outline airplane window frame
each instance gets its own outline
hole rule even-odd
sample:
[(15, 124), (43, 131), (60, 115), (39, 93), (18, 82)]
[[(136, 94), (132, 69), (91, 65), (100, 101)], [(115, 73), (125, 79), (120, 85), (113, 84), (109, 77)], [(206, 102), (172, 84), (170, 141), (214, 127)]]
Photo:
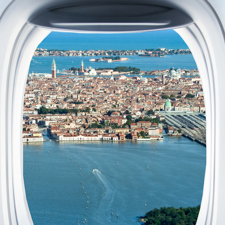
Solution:
[[(27, 204), (23, 178), (23, 157), (22, 136), (21, 132), (22, 128), (23, 100), (26, 80), (30, 62), (33, 53), (39, 43), (50, 33), (51, 29), (41, 28), (27, 23), (30, 14), (35, 13), (35, 7), (41, 7), (36, 2), (32, 7), (26, 2), (31, 9), (22, 16), (20, 15), (21, 9), (20, 1), (13, 1), (8, 9), (1, 15), (0, 22), (0, 29), (4, 30), (5, 36), (1, 35), (0, 50), (1, 48), (0, 61), (0, 132), (0, 213), (0, 224), (14, 224), (29, 225), (33, 224)], [(225, 156), (223, 152), (223, 141), (222, 130), (225, 120), (222, 113), (224, 109), (222, 96), (224, 96), (225, 92), (223, 85), (225, 80), (222, 76), (224, 68), (225, 51), (223, 22), (225, 24), (224, 20), (220, 21), (213, 8), (205, 1), (195, 0), (191, 0), (187, 3), (183, 2), (182, 3), (176, 2), (181, 9), (187, 12), (193, 19), (195, 23), (187, 27), (175, 29), (181, 36), (190, 48), (192, 52), (200, 72), (203, 83), (203, 87), (205, 99), (207, 116), (207, 147), (206, 168), (202, 202), (197, 224), (222, 224), (223, 219), (224, 195), (225, 182), (222, 172), (224, 168), (223, 163)], [(212, 0), (212, 2), (218, 2), (218, 0)], [(225, 9), (224, 3), (221, 9)]]

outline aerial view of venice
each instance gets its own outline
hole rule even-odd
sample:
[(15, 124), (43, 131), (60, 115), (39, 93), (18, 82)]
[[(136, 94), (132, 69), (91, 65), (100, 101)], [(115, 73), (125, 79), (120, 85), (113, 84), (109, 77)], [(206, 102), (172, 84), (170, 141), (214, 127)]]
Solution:
[(33, 54), (27, 80), (24, 97), (23, 128), (24, 179), (27, 199), (34, 225), (69, 225), (73, 224), (110, 225), (155, 224), (195, 224), (202, 198), (206, 160), (206, 115), (201, 77), (190, 50), (180, 36), (172, 30), (150, 32), (119, 34), (84, 34), (52, 32), (38, 47)]

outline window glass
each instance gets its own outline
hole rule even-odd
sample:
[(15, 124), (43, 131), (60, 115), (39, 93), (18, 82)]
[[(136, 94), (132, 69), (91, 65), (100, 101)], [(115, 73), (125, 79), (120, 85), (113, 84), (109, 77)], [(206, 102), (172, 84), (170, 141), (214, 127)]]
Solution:
[[(38, 47), (34, 53), (30, 66), (24, 98), (23, 133), (24, 151), (24, 176), (27, 199), (34, 224), (48, 225), (91, 224), (115, 224), (128, 225), (140, 223), (150, 224), (163, 221), (168, 224), (173, 220), (179, 224), (195, 222), (201, 202), (205, 169), (206, 145), (206, 120), (203, 91), (199, 72), (190, 50), (178, 34), (171, 30), (155, 32), (110, 34), (81, 34), (52, 32)], [(158, 211), (152, 209), (166, 207)]]

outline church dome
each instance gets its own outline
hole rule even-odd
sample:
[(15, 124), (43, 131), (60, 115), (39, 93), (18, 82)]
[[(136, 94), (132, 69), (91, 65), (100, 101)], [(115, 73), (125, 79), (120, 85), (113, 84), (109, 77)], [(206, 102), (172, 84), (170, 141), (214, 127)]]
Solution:
[(168, 98), (166, 102), (165, 103), (166, 108), (167, 107), (171, 107), (171, 103), (169, 99)]
[(170, 71), (170, 74), (171, 76), (176, 75), (176, 72), (173, 67)]

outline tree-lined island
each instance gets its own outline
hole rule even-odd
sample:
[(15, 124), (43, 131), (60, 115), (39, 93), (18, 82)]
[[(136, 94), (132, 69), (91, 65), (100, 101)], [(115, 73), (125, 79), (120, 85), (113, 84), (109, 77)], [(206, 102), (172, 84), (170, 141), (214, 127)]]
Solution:
[(93, 58), (88, 61), (93, 62), (108, 62), (108, 63), (112, 62), (125, 61), (129, 60), (129, 58), (117, 56), (106, 56), (108, 57), (98, 58)]
[(145, 56), (148, 57), (163, 57), (167, 55), (172, 55), (191, 54), (191, 53), (190, 49), (168, 49), (164, 48), (152, 49), (132, 50), (62, 50), (56, 49), (48, 50), (50, 49), (37, 48), (35, 52), (34, 51), (34, 56), (118, 56), (122, 55), (126, 56), (131, 55)]
[(196, 206), (198, 207), (179, 208), (177, 209), (173, 207), (161, 207), (160, 209), (156, 209), (152, 210), (147, 213), (146, 213), (144, 217), (139, 217), (139, 221), (146, 225), (180, 225), (185, 224), (194, 225), (196, 224), (200, 208), (200, 206)]
[[(134, 67), (118, 66), (114, 68), (113, 67), (107, 68), (97, 68), (94, 70), (99, 71), (103, 71), (110, 70), (115, 71), (119, 73), (123, 73), (138, 74), (140, 73), (140, 69), (135, 67)], [(81, 71), (81, 68), (78, 68), (72, 67), (68, 69), (70, 70), (68, 71), (72, 71), (74, 73), (77, 71)]]

